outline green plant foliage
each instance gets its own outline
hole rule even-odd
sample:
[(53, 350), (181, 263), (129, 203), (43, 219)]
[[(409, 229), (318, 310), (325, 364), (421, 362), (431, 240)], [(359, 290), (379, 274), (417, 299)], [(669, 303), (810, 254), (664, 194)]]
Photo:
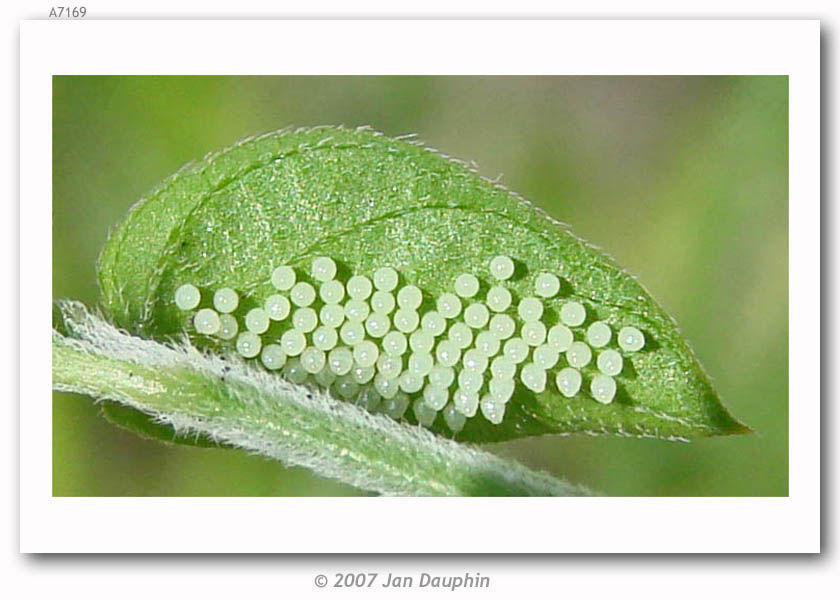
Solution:
[(138, 410), (126, 405), (111, 401), (104, 401), (101, 405), (102, 416), (110, 422), (126, 429), (144, 438), (157, 440), (177, 444), (210, 448), (226, 447), (223, 443), (212, 440), (202, 433), (185, 433), (177, 431), (173, 426), (158, 422), (152, 417)]
[[(226, 286), (238, 291), (244, 309), (261, 305), (274, 290), (269, 278), (274, 266), (287, 263), (306, 275), (313, 257), (332, 256), (345, 280), (352, 274), (371, 275), (378, 267), (395, 267), (403, 283), (418, 286), (428, 299), (453, 290), (453, 281), (461, 272), (478, 275), (484, 294), (491, 279), (487, 266), (492, 258), (503, 254), (514, 259), (515, 273), (506, 284), (516, 299), (531, 296), (536, 276), (545, 271), (561, 278), (560, 295), (544, 300), (547, 322), (558, 322), (561, 304), (574, 300), (586, 307), (587, 323), (600, 319), (616, 331), (628, 325), (643, 331), (646, 341), (644, 349), (626, 358), (615, 401), (605, 405), (583, 396), (565, 398), (552, 384), (538, 394), (518, 385), (501, 424), (495, 426), (479, 414), (468, 420), (456, 439), (487, 442), (540, 434), (578, 432), (678, 439), (749, 432), (728, 414), (677, 327), (637, 281), (603, 253), (571, 233), (569, 229), (508, 190), (481, 177), (462, 164), (419, 145), (385, 137), (371, 131), (319, 128), (275, 133), (246, 141), (184, 168), (138, 204), (106, 243), (98, 267), (103, 306), (115, 324), (139, 336), (162, 340), (175, 340), (187, 332), (197, 347), (215, 353), (230, 353), (232, 345), (194, 334), (187, 313), (175, 307), (175, 289), (187, 282), (200, 287), (205, 304), (212, 291)], [(440, 433), (450, 434), (439, 418), (432, 427)]]

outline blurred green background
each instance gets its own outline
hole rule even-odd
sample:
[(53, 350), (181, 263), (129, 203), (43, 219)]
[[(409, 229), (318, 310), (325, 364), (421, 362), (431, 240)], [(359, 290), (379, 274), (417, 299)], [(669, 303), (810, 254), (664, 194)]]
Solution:
[[(611, 495), (780, 496), (788, 495), (788, 83), (785, 77), (63, 77), (53, 80), (53, 294), (97, 304), (95, 261), (107, 234), (145, 192), (187, 162), (253, 134), (293, 125), (369, 125), (391, 136), (410, 133), (447, 154), (474, 161), (483, 175), (497, 177), (610, 254), (634, 274), (676, 319), (734, 415), (755, 429), (755, 435), (680, 443), (648, 440), (553, 436), (492, 445), (490, 449)], [(90, 398), (56, 393), (53, 402), (53, 492), (55, 496), (230, 495), (348, 495), (357, 490), (238, 451), (181, 447), (140, 439), (105, 422)]]

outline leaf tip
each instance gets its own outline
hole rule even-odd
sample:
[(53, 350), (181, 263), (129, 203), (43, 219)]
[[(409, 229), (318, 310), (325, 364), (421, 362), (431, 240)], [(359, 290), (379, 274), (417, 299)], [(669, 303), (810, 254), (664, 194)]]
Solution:
[(710, 388), (710, 394), (716, 409), (713, 414), (709, 414), (709, 427), (707, 436), (729, 436), (753, 434), (754, 430), (734, 417), (727, 409), (716, 392)]

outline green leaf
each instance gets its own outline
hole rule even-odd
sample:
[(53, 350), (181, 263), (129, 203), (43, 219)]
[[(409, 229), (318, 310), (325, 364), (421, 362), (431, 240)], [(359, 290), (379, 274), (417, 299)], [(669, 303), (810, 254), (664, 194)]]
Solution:
[[(456, 439), (487, 442), (540, 434), (579, 432), (678, 439), (749, 432), (726, 412), (703, 370), (674, 323), (632, 276), (559, 222), (506, 189), (453, 160), (417, 144), (388, 138), (368, 130), (320, 128), (276, 133), (244, 141), (181, 170), (135, 206), (107, 242), (98, 264), (103, 306), (115, 324), (141, 336), (167, 341), (187, 334), (194, 345), (214, 353), (233, 353), (233, 344), (194, 334), (190, 313), (174, 305), (174, 290), (188, 282), (200, 287), (203, 306), (209, 306), (213, 290), (229, 286), (240, 293), (239, 318), (275, 291), (269, 279), (274, 266), (291, 264), (305, 280), (314, 257), (328, 255), (339, 264), (339, 278), (345, 281), (352, 273), (370, 276), (378, 267), (391, 266), (399, 272), (401, 283), (419, 286), (426, 299), (421, 311), (435, 307), (428, 300), (452, 291), (455, 277), (470, 272), (482, 281), (481, 299), (492, 281), (487, 264), (497, 254), (513, 257), (517, 269), (506, 285), (517, 299), (532, 296), (535, 277), (545, 270), (562, 278), (559, 296), (544, 301), (546, 324), (557, 323), (562, 303), (575, 299), (586, 307), (588, 323), (601, 319), (615, 331), (630, 325), (643, 331), (647, 342), (640, 352), (625, 355), (615, 400), (607, 405), (594, 401), (585, 390), (571, 399), (558, 393), (551, 370), (546, 391), (535, 394), (519, 383), (501, 424), (493, 425), (479, 413), (468, 420)], [(441, 417), (431, 427), (439, 433), (451, 435)], [(585, 383), (595, 374), (594, 363), (583, 369)], [(274, 325), (268, 335), (278, 336), (282, 329)]]
[(170, 424), (160, 423), (153, 417), (141, 411), (117, 402), (103, 401), (100, 406), (103, 417), (108, 421), (141, 437), (175, 444), (208, 448), (234, 447), (213, 440), (203, 433), (186, 433), (178, 431)]

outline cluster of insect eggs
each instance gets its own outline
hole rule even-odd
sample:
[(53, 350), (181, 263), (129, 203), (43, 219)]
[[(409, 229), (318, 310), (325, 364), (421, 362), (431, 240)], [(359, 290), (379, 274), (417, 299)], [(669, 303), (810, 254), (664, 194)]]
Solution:
[[(546, 327), (543, 302), (560, 294), (561, 282), (555, 274), (544, 272), (535, 277), (533, 295), (516, 302), (504, 283), (514, 275), (515, 265), (508, 256), (497, 256), (489, 262), (489, 272), (494, 282), (480, 301), (480, 282), (474, 274), (464, 273), (455, 278), (452, 290), (434, 298), (433, 309), (420, 313), (425, 295), (416, 285), (401, 285), (397, 271), (389, 267), (378, 268), (371, 276), (354, 275), (344, 282), (337, 279), (337, 264), (329, 257), (316, 257), (311, 264), (311, 276), (316, 285), (299, 279), (293, 267), (282, 265), (272, 270), (271, 283), (276, 290), (261, 306), (246, 311), (241, 324), (233, 314), (240, 306), (239, 294), (231, 288), (220, 288), (212, 294), (212, 307), (201, 308), (201, 290), (189, 283), (176, 289), (174, 300), (178, 309), (195, 312), (191, 320), (196, 333), (234, 342), (237, 353), (246, 359), (259, 359), (268, 370), (280, 370), (294, 383), (312, 382), (334, 390), (341, 398), (360, 400), (368, 409), (381, 411), (398, 420), (411, 405), (418, 423), (430, 427), (440, 411), (448, 427), (455, 433), (479, 411), (491, 423), (500, 424), (518, 382), (536, 394), (545, 390), (552, 380), (558, 392), (572, 399), (584, 388), (583, 369), (594, 363), (588, 389), (590, 398), (605, 404), (612, 402), (618, 389), (614, 378), (623, 371), (624, 354), (640, 350), (645, 342), (642, 332), (633, 326), (623, 327), (615, 337), (615, 348), (609, 348), (614, 334), (607, 322), (595, 321), (584, 327), (587, 317), (584, 305), (568, 300), (559, 307), (559, 323)], [(278, 336), (271, 325), (277, 322), (283, 330)]]

